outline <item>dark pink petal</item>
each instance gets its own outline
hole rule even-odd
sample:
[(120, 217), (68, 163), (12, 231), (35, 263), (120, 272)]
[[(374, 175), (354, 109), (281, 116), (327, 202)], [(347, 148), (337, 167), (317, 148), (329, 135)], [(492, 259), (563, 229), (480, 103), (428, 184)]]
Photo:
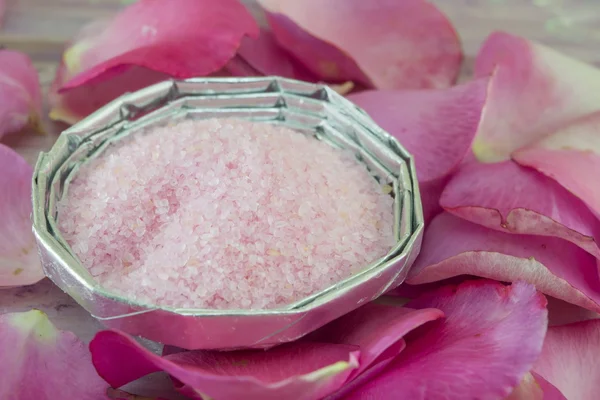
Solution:
[(600, 319), (600, 314), (596, 312), (592, 311), (550, 296), (547, 297), (548, 302), (549, 326), (563, 325), (581, 321), (585, 321), (593, 319)]
[[(436, 309), (429, 309), (415, 310), (396, 306), (373, 303), (369, 303), (321, 328), (309, 336), (309, 340), (342, 344), (354, 345), (360, 347), (360, 366), (352, 375), (350, 379), (355, 377), (380, 360), (380, 356), (409, 332), (426, 323), (443, 317), (443, 313)], [(402, 350), (403, 345), (391, 354), (386, 354), (390, 360)]]
[(434, 218), (425, 233), (422, 250), (407, 278), (407, 283), (414, 284), (433, 282), (461, 275), (473, 275), (505, 282), (525, 281), (531, 283), (541, 292), (594, 311), (600, 311), (600, 282), (595, 258), (571, 243), (556, 238), (525, 235), (513, 235), (492, 230), (458, 218), (447, 213), (443, 213)]
[(526, 374), (518, 387), (506, 398), (503, 400), (567, 400), (557, 388), (552, 385), (536, 373), (534, 371)]
[(462, 218), (495, 230), (512, 233), (559, 237), (572, 242), (600, 259), (600, 250), (598, 246), (600, 239), (600, 223), (582, 201), (578, 199), (554, 181), (531, 169), (522, 167), (509, 160), (499, 163), (486, 164), (475, 162), (467, 163), (455, 174), (446, 187), (440, 199), (441, 206), (448, 211)]
[(310, 72), (287, 52), (279, 46), (274, 37), (273, 33), (265, 29), (261, 29), (260, 36), (256, 38), (247, 37), (242, 40), (242, 44), (238, 51), (238, 56), (251, 66), (255, 73), (248, 74), (249, 70), (245, 73), (239, 73), (240, 71), (232, 70), (234, 75), (270, 75), (279, 76), (306, 81), (315, 82), (319, 80), (318, 77)]
[(493, 75), (489, 96), (481, 126), (473, 146), (473, 150), (479, 160), (490, 162), (508, 159), (514, 151), (543, 137), (564, 123), (600, 109), (600, 70), (559, 53), (549, 48), (503, 32), (492, 33), (483, 45), (476, 60), (475, 73), (477, 77)]
[(267, 351), (258, 350), (229, 352), (192, 351), (172, 354), (165, 357), (161, 357), (145, 349), (128, 336), (112, 331), (104, 331), (97, 334), (90, 344), (94, 364), (99, 374), (113, 386), (117, 387), (155, 371), (165, 371), (182, 384), (187, 391), (217, 400), (224, 399), (281, 399), (294, 398), (311, 400), (321, 398), (341, 387), (353, 370), (358, 367), (359, 352), (356, 346), (315, 343), (296, 343), (283, 345)]
[(470, 150), (471, 144), (479, 125), (479, 121), (486, 98), (488, 79), (484, 78), (445, 90), (397, 91), (368, 91), (348, 96), (349, 99), (362, 108), (384, 129), (397, 138), (408, 151), (414, 155), (425, 215), (427, 221), (440, 211), (438, 200), (447, 181), (447, 176), (457, 168)]
[(81, 400), (98, 400), (107, 399), (106, 393), (107, 385), (95, 372), (91, 362), (90, 355), (84, 344), (72, 333), (57, 330), (44, 313), (35, 309), (27, 312), (0, 315), (0, 351), (3, 369), (0, 373), (0, 399), (36, 400), (74, 399)]
[(0, 223), (0, 287), (22, 286), (32, 284), (44, 278), (44, 274), (37, 254), (35, 242), (31, 229), (30, 215), (31, 211), (31, 182), (33, 170), (21, 156), (7, 146), (0, 144), (0, 197), (0, 215), (2, 215), (2, 223)]
[(597, 400), (600, 380), (600, 363), (598, 363), (598, 354), (600, 354), (600, 319), (553, 327), (548, 329), (542, 352), (533, 369), (538, 374), (557, 388), (569, 400)]
[(82, 86), (70, 90), (62, 95), (56, 92), (64, 80), (62, 80), (66, 73), (66, 68), (64, 64), (59, 67), (49, 95), (52, 108), (49, 115), (51, 119), (61, 121), (72, 124), (95, 111), (102, 106), (128, 91), (133, 91), (170, 78), (168, 75), (141, 67), (134, 66), (128, 69), (106, 81), (99, 81), (93, 80)]
[(447, 18), (431, 3), (420, 0), (389, 1), (385, 0), (330, 0), (325, 2), (321, 0), (258, 0), (267, 12), (268, 21), (279, 43), (287, 50), (291, 52), (311, 71), (323, 80), (331, 82), (352, 81), (371, 87), (384, 89), (407, 88), (441, 88), (450, 86), (457, 78), (462, 57), (461, 47), (456, 33)]
[(501, 399), (508, 395), (530, 369), (540, 353), (547, 325), (547, 314), (544, 297), (536, 292), (532, 285), (517, 282), (508, 287), (493, 281), (474, 281), (455, 286), (448, 286), (425, 295), (411, 302), (407, 306), (413, 308), (436, 308), (442, 310), (446, 317), (422, 328), (411, 337), (405, 338), (408, 346), (381, 374), (351, 394), (347, 400), (362, 399), (452, 400), (457, 399)]
[(193, 76), (205, 76), (222, 68), (235, 54), (243, 37), (247, 35), (258, 36), (258, 26), (246, 8), (238, 0), (221, 0), (217, 2), (208, 0), (171, 0), (166, 3), (160, 0), (141, 0), (127, 8), (119, 14), (99, 32), (95, 30), (95, 35), (81, 38), (65, 51), (64, 60), (72, 77), (61, 89), (66, 90), (83, 84), (103, 73), (126, 66), (136, 65), (164, 73), (176, 78), (187, 78)]
[(600, 111), (567, 124), (539, 141), (513, 153), (512, 157), (520, 164), (532, 167), (555, 180), (587, 204), (596, 214), (600, 217), (600, 188), (598, 174), (600, 170)]
[(442, 207), (440, 205), (440, 197), (450, 177), (448, 177), (426, 182), (419, 182), (419, 188), (425, 224), (428, 225), (432, 219), (443, 211)]
[[(104, 89), (99, 84), (126, 74), (134, 81), (122, 80), (118, 94), (137, 89), (166, 76), (180, 78), (209, 75), (222, 69), (235, 55), (244, 36), (258, 36), (258, 27), (252, 16), (238, 0), (172, 0), (167, 2), (160, 0), (141, 0), (128, 7), (110, 21), (97, 21), (87, 26), (63, 54), (63, 65), (57, 75), (53, 88), (54, 118), (68, 119), (82, 114), (69, 109), (78, 103), (78, 99), (62, 99), (58, 96), (91, 97), (87, 103), (105, 103), (108, 97), (114, 97), (117, 86), (111, 83), (111, 88)], [(92, 85), (91, 93), (87, 91), (88, 85)], [(70, 94), (79, 89), (80, 93)]]
[(439, 281), (432, 282), (421, 284), (409, 284), (404, 282), (396, 288), (386, 293), (386, 296), (382, 297), (377, 300), (391, 298), (397, 298), (404, 299), (406, 304), (410, 300), (421, 296), (426, 293), (436, 290), (447, 285), (458, 285), (466, 281), (479, 279), (478, 277), (466, 275), (461, 275)]
[[(38, 129), (42, 101), (38, 75), (29, 58), (24, 54), (14, 51), (0, 49), (0, 137), (5, 134), (19, 131), (28, 125)], [(2, 5), (0, 5), (0, 19), (2, 12)]]
[(124, 391), (111, 388), (109, 388), (107, 392), (110, 399), (123, 400), (165, 400), (157, 397), (149, 397), (132, 394)]

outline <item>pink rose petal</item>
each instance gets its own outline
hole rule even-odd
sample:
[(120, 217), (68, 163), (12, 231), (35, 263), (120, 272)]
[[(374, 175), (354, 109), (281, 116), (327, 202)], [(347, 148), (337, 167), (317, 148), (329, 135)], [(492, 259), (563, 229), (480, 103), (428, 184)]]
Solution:
[(458, 167), (470, 150), (471, 144), (479, 125), (480, 118), (485, 102), (489, 80), (485, 78), (444, 90), (397, 91), (368, 91), (348, 96), (349, 99), (362, 108), (384, 129), (397, 138), (408, 151), (414, 155), (426, 219), (433, 217), (439, 210), (438, 199), (447, 181), (446, 177)]
[(557, 388), (552, 385), (536, 373), (534, 371), (526, 374), (518, 387), (506, 398), (503, 400), (567, 400)]
[(72, 333), (57, 330), (44, 313), (35, 309), (27, 312), (0, 315), (0, 353), (2, 357), (3, 370), (0, 374), (0, 398), (5, 399), (32, 400), (48, 400), (63, 399), (94, 400), (109, 399), (106, 395), (107, 384), (97, 375), (91, 363), (90, 355), (84, 344)]
[[(160, 0), (141, 0), (128, 7), (110, 21), (97, 21), (87, 26), (63, 54), (63, 64), (53, 84), (52, 97), (54, 110), (50, 115), (56, 119), (71, 120), (79, 118), (90, 110), (125, 92), (135, 90), (166, 77), (185, 78), (208, 75), (220, 70), (232, 59), (245, 36), (257, 37), (259, 33), (258, 26), (246, 8), (237, 0), (172, 0), (167, 2)], [(128, 78), (119, 80), (120, 86), (112, 81), (107, 89), (99, 84), (124, 75)], [(82, 100), (86, 100), (86, 104), (79, 105)], [(77, 109), (70, 109), (78, 104)]]
[[(297, 61), (288, 53), (278, 45), (274, 37), (273, 33), (266, 29), (261, 29), (260, 36), (256, 38), (247, 37), (242, 40), (242, 44), (238, 51), (238, 56), (246, 62), (254, 69), (255, 73), (249, 75), (265, 75), (280, 76), (304, 81), (315, 82), (319, 80), (317, 76), (308, 71), (304, 66)], [(234, 75), (248, 75), (248, 73), (243, 73), (233, 70)]]
[(446, 176), (458, 166), (469, 151), (470, 145), (477, 130), (486, 98), (488, 79), (485, 78), (443, 90), (366, 91), (348, 96), (350, 100), (362, 108), (384, 129), (398, 139), (414, 157), (420, 182), (425, 182), (435, 180)]
[(449, 180), (449, 175), (448, 177), (426, 182), (419, 182), (419, 188), (424, 218), (426, 224), (428, 225), (433, 217), (441, 213), (443, 210), (440, 204), (440, 197), (445, 187)]
[(600, 354), (600, 319), (553, 327), (548, 329), (542, 352), (534, 367), (534, 371), (557, 388), (569, 400), (597, 400), (600, 380), (600, 363), (598, 363), (598, 354)]
[[(355, 345), (360, 348), (360, 367), (352, 373), (350, 380), (373, 365), (387, 349), (400, 340), (409, 332), (426, 323), (444, 317), (443, 312), (434, 308), (418, 310), (374, 303), (369, 303), (321, 328), (312, 334), (308, 339), (341, 344)], [(400, 353), (398, 351), (388, 355), (392, 358)]]
[(355, 346), (317, 343), (295, 343), (283, 345), (267, 351), (248, 351), (226, 352), (195, 351), (172, 354), (163, 358), (145, 349), (128, 336), (112, 331), (104, 331), (97, 334), (90, 344), (94, 364), (100, 375), (115, 388), (155, 371), (164, 371), (180, 382), (188, 391), (193, 390), (193, 394), (207, 396), (216, 400), (223, 399), (285, 399), (289, 398), (306, 399), (319, 399), (339, 388), (358, 365), (358, 358), (360, 354)]
[(586, 321), (592, 319), (600, 319), (600, 314), (598, 313), (555, 298), (550, 296), (547, 297), (548, 302), (549, 322), (549, 326), (563, 325), (581, 321)]
[(505, 282), (525, 281), (535, 285), (537, 289), (544, 293), (594, 311), (600, 311), (600, 282), (595, 258), (571, 243), (556, 238), (525, 235), (513, 235), (492, 230), (455, 217), (446, 212), (435, 217), (425, 233), (422, 249), (407, 279), (407, 283), (414, 284), (433, 282), (461, 275), (473, 275)]
[[(519, 164), (532, 167), (555, 180), (587, 204), (596, 215), (600, 216), (600, 189), (598, 173), (600, 169), (600, 111), (575, 121), (564, 126), (537, 142), (515, 152), (512, 156)], [(600, 72), (598, 78), (600, 82)]]
[(31, 229), (30, 215), (31, 211), (31, 182), (33, 170), (21, 156), (7, 146), (0, 144), (0, 197), (0, 212), (2, 219), (0, 226), (0, 287), (22, 286), (32, 284), (44, 278), (44, 274), (37, 254), (35, 242)]
[(541, 138), (564, 123), (600, 109), (600, 70), (559, 53), (549, 48), (516, 36), (501, 32), (492, 34), (483, 45), (476, 60), (475, 73), (477, 77), (493, 75), (489, 96), (481, 126), (473, 146), (473, 150), (479, 160), (489, 162), (507, 160), (512, 152)]
[(431, 3), (420, 0), (391, 1), (385, 0), (326, 0), (258, 0), (267, 12), (267, 18), (279, 43), (321, 79), (329, 82), (352, 81), (371, 87), (386, 89), (403, 88), (441, 88), (450, 86), (457, 78), (462, 57), (461, 47), (456, 33), (447, 18)]
[(258, 26), (246, 8), (238, 0), (221, 0), (217, 2), (209, 0), (171, 0), (167, 3), (160, 0), (141, 0), (128, 7), (107, 24), (102, 31), (93, 30), (96, 35), (80, 38), (65, 51), (64, 60), (72, 77), (60, 90), (65, 90), (76, 87), (106, 72), (126, 66), (135, 65), (165, 73), (176, 78), (188, 78), (192, 76), (205, 76), (222, 68), (235, 54), (243, 37), (247, 35), (258, 36)]
[(49, 97), (52, 108), (49, 115), (51, 119), (61, 121), (72, 124), (95, 111), (99, 108), (128, 91), (133, 91), (170, 78), (166, 74), (135, 66), (128, 69), (106, 81), (99, 81), (93, 80), (83, 86), (71, 89), (66, 94), (58, 94), (57, 91), (64, 80), (61, 80), (66, 72), (66, 68), (63, 63), (58, 69), (56, 77), (52, 85)]
[(585, 204), (555, 182), (531, 169), (522, 167), (511, 161), (498, 163), (486, 164), (475, 162), (464, 164), (446, 187), (440, 199), (441, 206), (448, 211), (462, 218), (495, 230), (512, 233), (559, 237), (573, 243), (600, 259), (600, 250), (598, 246), (600, 239), (600, 223), (588, 209)]
[(362, 385), (376, 375), (399, 354), (405, 347), (405, 343), (402, 338), (411, 331), (426, 323), (443, 317), (443, 313), (436, 309), (429, 309), (415, 310), (392, 305), (380, 304), (371, 302), (319, 329), (305, 339), (307, 340), (355, 345), (360, 348), (359, 368), (353, 371), (346, 385), (327, 400), (343, 399), (345, 395), (357, 387)]
[(158, 397), (151, 397), (141, 396), (133, 394), (120, 390), (109, 388), (107, 392), (110, 399), (123, 400), (166, 400)]
[[(7, 133), (13, 133), (19, 131), (28, 125), (38, 129), (42, 101), (38, 75), (29, 58), (24, 54), (14, 51), (0, 49), (0, 137)], [(0, 5), (0, 18), (2, 11), (2, 5)]]
[(508, 395), (530, 369), (540, 353), (547, 324), (547, 314), (544, 297), (536, 292), (532, 285), (516, 283), (508, 287), (493, 281), (474, 281), (455, 286), (448, 286), (410, 302), (408, 308), (439, 308), (447, 317), (422, 328), (419, 332), (406, 339), (407, 347), (381, 374), (352, 393), (347, 399), (402, 399), (419, 400), (487, 399), (501, 399)]

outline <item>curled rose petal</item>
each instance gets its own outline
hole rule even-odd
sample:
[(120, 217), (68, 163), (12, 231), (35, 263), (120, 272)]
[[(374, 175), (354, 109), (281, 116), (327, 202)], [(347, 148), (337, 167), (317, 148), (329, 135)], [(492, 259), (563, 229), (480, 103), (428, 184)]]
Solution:
[[(3, 134), (16, 132), (29, 125), (39, 130), (39, 118), (42, 102), (38, 74), (27, 55), (14, 51), (0, 49), (0, 138)], [(0, 4), (0, 19), (2, 12)]]
[(436, 308), (442, 310), (447, 317), (423, 327), (412, 336), (405, 338), (407, 347), (383, 372), (369, 382), (355, 390), (347, 399), (385, 399), (437, 400), (491, 398), (502, 398), (508, 395), (530, 369), (540, 353), (547, 325), (547, 314), (544, 297), (536, 292), (532, 285), (517, 282), (508, 287), (493, 281), (474, 281), (455, 286), (447, 286), (410, 302), (407, 306), (413, 308)]
[(440, 199), (441, 206), (446, 210), (462, 218), (486, 227), (504, 232), (557, 237), (572, 242), (596, 257), (600, 259), (600, 223), (588, 209), (585, 204), (555, 182), (531, 169), (522, 167), (509, 160), (504, 162), (487, 164), (475, 162), (467, 163), (455, 174), (446, 187)]
[(402, 336), (428, 322), (441, 318), (443, 314), (440, 310), (424, 308), (416, 310), (381, 304), (369, 303), (319, 329), (300, 341), (284, 345), (265, 351), (214, 352), (208, 351), (184, 351), (167, 348), (163, 358), (154, 355), (141, 348), (127, 337), (116, 332), (103, 332), (98, 334), (91, 345), (94, 361), (100, 373), (114, 386), (118, 386), (151, 372), (164, 370), (177, 380), (179, 390), (186, 395), (196, 396), (200, 393), (218, 399), (238, 398), (242, 394), (247, 398), (271, 399), (278, 396), (316, 400), (335, 391), (334, 398), (340, 398), (350, 389), (361, 384), (380, 371), (400, 353), (404, 347)]
[(470, 150), (471, 144), (479, 125), (480, 118), (485, 102), (489, 80), (484, 78), (448, 89), (409, 91), (367, 91), (347, 96), (349, 99), (362, 108), (384, 129), (397, 138), (408, 151), (414, 155), (417, 173), (424, 204), (424, 212), (429, 220), (439, 209), (438, 200), (443, 188), (447, 181), (446, 177), (458, 167)]
[(112, 331), (104, 331), (97, 334), (90, 344), (94, 364), (99, 374), (114, 387), (119, 387), (142, 376), (158, 371), (165, 371), (186, 387), (185, 395), (207, 396), (216, 400), (241, 398), (248, 399), (273, 399), (292, 398), (312, 400), (322, 398), (339, 388), (358, 365), (359, 352), (357, 347), (343, 344), (303, 343), (286, 344), (267, 351), (245, 351), (227, 352), (193, 351), (171, 354), (165, 357), (161, 357), (145, 349), (128, 336)]
[(26, 312), (0, 315), (0, 350), (4, 369), (0, 375), (0, 398), (5, 399), (34, 400), (50, 400), (71, 398), (81, 400), (94, 400), (109, 399), (106, 395), (107, 384), (96, 373), (92, 365), (89, 352), (81, 341), (72, 332), (58, 331), (43, 312), (36, 310)]
[(330, 82), (353, 81), (371, 87), (384, 89), (405, 88), (441, 88), (450, 86), (457, 78), (462, 57), (461, 47), (457, 35), (448, 19), (431, 3), (420, 0), (406, 0), (402, 1), (374, 0), (367, 2), (360, 0), (258, 0), (267, 12), (267, 19), (279, 43), (322, 80)]
[[(394, 344), (400, 340), (409, 332), (426, 323), (444, 317), (443, 312), (434, 308), (418, 310), (374, 303), (369, 303), (321, 328), (312, 334), (311, 340), (319, 339), (324, 342), (338, 343), (358, 346), (360, 350), (360, 367), (353, 374), (351, 378), (357, 376), (378, 361), (380, 357)], [(390, 359), (400, 353), (399, 349), (388, 355)]]
[(549, 295), (597, 312), (600, 311), (600, 282), (595, 258), (571, 243), (556, 238), (525, 235), (513, 235), (491, 230), (458, 218), (447, 213), (443, 213), (435, 217), (426, 231), (421, 252), (407, 278), (407, 283), (414, 284), (433, 282), (461, 275), (473, 275), (505, 282), (525, 281), (535, 285), (538, 290)]
[(598, 396), (598, 384), (600, 380), (600, 365), (598, 361), (598, 355), (600, 351), (600, 320), (591, 320), (567, 325), (552, 327), (548, 329), (542, 352), (533, 369), (538, 374), (557, 388), (569, 400), (596, 400)]
[(473, 145), (473, 151), (479, 160), (489, 162), (507, 160), (512, 152), (543, 137), (557, 127), (569, 121), (600, 109), (600, 70), (559, 53), (542, 45), (502, 32), (492, 33), (483, 45), (476, 60), (475, 73), (478, 77), (494, 75), (490, 88), (489, 96), (481, 126)]
[(552, 385), (535, 372), (531, 372), (526, 374), (520, 384), (505, 400), (567, 400), (557, 388)]
[[(567, 124), (539, 141), (515, 152), (512, 156), (519, 164), (532, 167), (555, 180), (586, 203), (596, 215), (600, 217), (600, 185), (598, 185), (598, 171), (600, 171), (600, 111)], [(600, 72), (598, 78), (600, 82)]]
[(314, 340), (354, 345), (360, 348), (359, 368), (354, 371), (348, 379), (348, 383), (327, 400), (343, 399), (345, 395), (377, 374), (397, 356), (405, 347), (405, 343), (402, 338), (411, 331), (426, 323), (443, 317), (443, 313), (439, 310), (431, 308), (417, 310), (390, 305), (374, 303), (369, 303), (319, 329), (309, 336), (307, 340)]
[[(141, 0), (128, 7), (110, 21), (97, 21), (87, 26), (63, 54), (63, 63), (54, 81), (52, 100), (55, 109), (50, 115), (56, 119), (71, 119), (82, 116), (82, 111), (89, 112), (120, 94), (137, 89), (168, 77), (183, 78), (208, 75), (221, 70), (235, 55), (244, 36), (257, 37), (259, 32), (258, 27), (251, 15), (238, 0), (172, 0), (168, 2), (160, 0)], [(120, 86), (112, 82), (105, 88), (100, 84), (121, 76)], [(83, 100), (87, 100), (85, 105), (77, 104)], [(71, 110), (76, 104), (78, 109)]]
[(0, 226), (0, 287), (22, 286), (32, 284), (44, 278), (44, 274), (39, 261), (31, 228), (30, 216), (31, 212), (31, 182), (33, 170), (21, 156), (7, 146), (0, 144), (0, 199), (0, 210), (2, 217), (2, 222)]

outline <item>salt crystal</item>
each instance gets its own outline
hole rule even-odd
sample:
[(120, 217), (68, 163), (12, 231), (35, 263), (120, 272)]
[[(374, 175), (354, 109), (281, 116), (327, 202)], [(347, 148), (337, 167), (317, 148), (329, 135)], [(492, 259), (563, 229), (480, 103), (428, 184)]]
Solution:
[(393, 232), (393, 202), (390, 185), (381, 186), (351, 154), (284, 127), (238, 120), (210, 119), (198, 121), (188, 121), (148, 129), (113, 144), (100, 156), (81, 167), (59, 207), (59, 226), (64, 237), (85, 266), (100, 284), (109, 290), (141, 302), (175, 307), (264, 309), (283, 306), (326, 288), (385, 255), (395, 243)]

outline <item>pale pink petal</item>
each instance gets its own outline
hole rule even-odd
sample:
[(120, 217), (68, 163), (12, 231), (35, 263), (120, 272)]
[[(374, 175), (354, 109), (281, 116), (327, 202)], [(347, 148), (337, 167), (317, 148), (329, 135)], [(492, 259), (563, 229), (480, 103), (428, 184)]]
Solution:
[(553, 327), (548, 329), (542, 352), (533, 369), (538, 374), (557, 388), (569, 400), (594, 400), (598, 399), (600, 379), (600, 364), (597, 359), (600, 352), (600, 319)]
[(531, 169), (520, 166), (510, 160), (505, 162), (488, 164), (473, 162), (463, 165), (446, 186), (440, 199), (441, 206), (448, 211), (462, 218), (495, 230), (511, 233), (559, 237), (572, 242), (600, 259), (600, 250), (598, 246), (600, 239), (600, 223), (582, 201), (578, 199), (554, 181)]
[(361, 92), (347, 96), (350, 100), (366, 111), (381, 127), (399, 140), (402, 144), (415, 158), (418, 178), (420, 182), (426, 182), (445, 177), (457, 167), (466, 156), (479, 125), (480, 118), (486, 99), (487, 88), (489, 80), (484, 78), (448, 89), (391, 91), (385, 90)]
[(104, 331), (97, 334), (90, 344), (94, 364), (99, 374), (113, 386), (117, 387), (155, 371), (164, 371), (180, 382), (188, 395), (205, 396), (216, 399), (285, 399), (289, 398), (313, 400), (322, 398), (342, 386), (354, 369), (358, 367), (358, 358), (360, 354), (356, 346), (340, 344), (306, 343), (295, 343), (283, 345), (267, 351), (259, 350), (228, 352), (194, 351), (177, 353), (162, 357), (158, 356), (142, 347), (130, 337), (113, 331)]
[(347, 96), (349, 99), (362, 108), (384, 129), (397, 138), (406, 149), (414, 156), (423, 204), (424, 215), (427, 222), (440, 211), (439, 197), (447, 181), (447, 176), (455, 170), (469, 152), (472, 141), (478, 128), (480, 117), (486, 98), (488, 79), (484, 78), (448, 89), (409, 91), (367, 91)]
[(5, 399), (32, 400), (49, 400), (62, 399), (95, 400), (107, 399), (106, 390), (108, 386), (96, 373), (92, 365), (90, 355), (84, 344), (73, 333), (57, 330), (44, 313), (36, 309), (22, 313), (5, 314), (0, 316), (0, 353), (2, 357), (3, 370), (0, 374), (0, 398)]
[(447, 317), (423, 327), (413, 335), (406, 338), (407, 347), (382, 373), (368, 383), (354, 391), (346, 400), (365, 399), (449, 400), (460, 399), (499, 399), (508, 396), (530, 369), (540, 353), (547, 325), (547, 314), (544, 297), (536, 292), (532, 285), (517, 282), (508, 287), (493, 281), (474, 281), (455, 286), (448, 286), (410, 302), (407, 306), (413, 308), (436, 308), (442, 310)]
[(558, 389), (534, 372), (531, 372), (526, 374), (520, 384), (505, 400), (567, 400)]
[[(120, 94), (137, 89), (167, 77), (184, 78), (209, 75), (222, 69), (235, 55), (244, 36), (258, 36), (258, 26), (246, 8), (237, 0), (172, 0), (167, 2), (160, 0), (141, 0), (128, 7), (110, 21), (96, 21), (84, 28), (74, 42), (70, 44), (63, 55), (63, 64), (58, 73), (52, 88), (53, 118), (68, 120), (80, 118), (82, 109), (87, 112), (95, 106), (103, 104)], [(120, 77), (120, 86), (113, 82), (106, 89), (100, 84)], [(86, 107), (81, 106), (75, 111), (71, 110), (81, 99), (86, 100)], [(72, 96), (76, 98), (61, 99), (60, 96)], [(123, 74), (132, 79), (122, 79)]]
[(450, 86), (457, 78), (462, 57), (461, 47), (456, 33), (447, 18), (431, 3), (420, 0), (405, 0), (401, 1), (373, 0), (366, 2), (362, 0), (258, 0), (267, 12), (267, 18), (279, 43), (286, 49), (291, 52), (315, 74), (325, 81), (336, 82), (351, 80), (370, 87), (386, 89), (403, 88), (441, 88)]
[[(39, 118), (42, 102), (38, 74), (27, 55), (12, 50), (4, 50), (0, 48), (0, 137), (7, 133), (14, 133), (29, 125), (38, 130)], [(2, 10), (0, 4), (0, 15)]]
[(473, 146), (476, 155), (481, 161), (492, 162), (508, 159), (512, 152), (539, 139), (550, 132), (556, 127), (566, 122), (600, 109), (600, 70), (559, 53), (542, 45), (502, 32), (492, 33), (483, 45), (476, 60), (475, 73), (478, 78), (494, 74), (481, 126)]
[(34, 237), (32, 233), (30, 215), (32, 211), (31, 207), (31, 182), (33, 170), (21, 156), (7, 146), (0, 144), (0, 197), (0, 213), (2, 220), (0, 224), (0, 287), (6, 287), (26, 285), (32, 284), (44, 278), (44, 274), (37, 254)]
[(513, 235), (492, 230), (458, 218), (447, 213), (443, 213), (434, 218), (425, 233), (422, 250), (407, 278), (407, 282), (413, 284), (433, 282), (461, 275), (473, 275), (505, 282), (525, 281), (535, 285), (538, 290), (544, 293), (594, 311), (600, 311), (600, 282), (595, 258), (571, 243), (556, 238), (526, 235)]
[[(532, 167), (555, 180), (587, 204), (596, 215), (600, 216), (600, 187), (598, 173), (600, 169), (600, 112), (583, 117), (576, 121), (569, 123), (537, 142), (513, 153), (512, 157), (520, 164)], [(598, 78), (600, 82), (600, 73)]]

